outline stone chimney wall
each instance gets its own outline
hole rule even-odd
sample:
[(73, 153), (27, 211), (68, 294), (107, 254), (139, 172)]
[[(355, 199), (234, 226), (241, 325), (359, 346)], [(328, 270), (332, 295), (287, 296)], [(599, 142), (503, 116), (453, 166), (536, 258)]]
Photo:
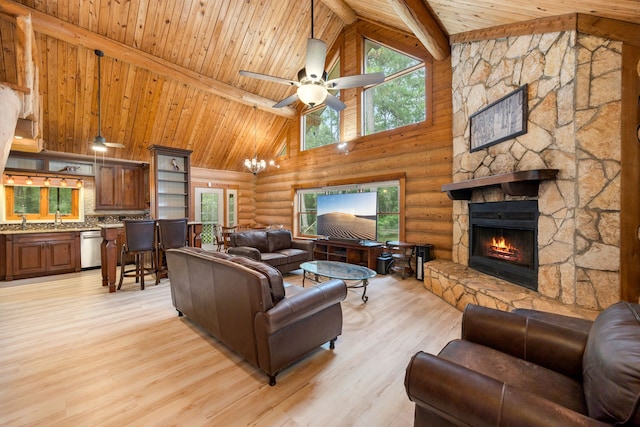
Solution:
[[(453, 146), (453, 182), (508, 172), (547, 168), (559, 169), (558, 180), (541, 182), (538, 198), (540, 212), (538, 241), (539, 249), (539, 293), (567, 305), (598, 309), (604, 308), (620, 299), (620, 199), (621, 43), (572, 31), (563, 31), (457, 44), (452, 46)], [(528, 133), (475, 152), (469, 153), (470, 128), (469, 116), (524, 84), (528, 84)], [(453, 262), (468, 266), (468, 201), (454, 201)], [(474, 191), (472, 202), (526, 199), (506, 195), (496, 188)]]

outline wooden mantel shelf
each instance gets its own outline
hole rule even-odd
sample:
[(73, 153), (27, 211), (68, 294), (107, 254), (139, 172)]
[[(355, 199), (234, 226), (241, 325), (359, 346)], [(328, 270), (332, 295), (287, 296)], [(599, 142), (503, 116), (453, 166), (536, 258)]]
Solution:
[(540, 181), (545, 180), (555, 179), (559, 169), (539, 169), (535, 170), (521, 171), (489, 176), (442, 185), (442, 191), (447, 193), (450, 199), (455, 200), (470, 200), (474, 189), (497, 185), (501, 185), (502, 191), (506, 194), (516, 196), (537, 196)]

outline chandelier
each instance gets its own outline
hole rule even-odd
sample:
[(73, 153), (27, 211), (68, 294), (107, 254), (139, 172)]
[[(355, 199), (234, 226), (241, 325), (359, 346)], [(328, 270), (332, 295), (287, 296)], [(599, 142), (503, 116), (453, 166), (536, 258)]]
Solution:
[(259, 160), (257, 153), (257, 123), (256, 112), (257, 106), (254, 106), (254, 157), (251, 159), (247, 158), (244, 162), (245, 167), (247, 167), (252, 174), (256, 175), (261, 172), (265, 169), (267, 165), (265, 160)]

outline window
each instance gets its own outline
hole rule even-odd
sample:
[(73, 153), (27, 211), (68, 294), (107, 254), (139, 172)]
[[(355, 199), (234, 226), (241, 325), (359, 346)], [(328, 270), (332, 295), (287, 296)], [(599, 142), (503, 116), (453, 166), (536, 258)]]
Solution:
[(17, 220), (21, 219), (23, 215), (29, 220), (53, 220), (57, 210), (67, 220), (80, 220), (80, 189), (73, 187), (61, 187), (30, 185), (17, 185), (13, 186), (5, 186), (5, 195), (6, 201), (5, 216), (7, 220)]
[(424, 62), (392, 49), (385, 47), (365, 38), (364, 61), (365, 73), (382, 72), (386, 75), (385, 82), (365, 89), (363, 93), (363, 134), (368, 135), (420, 122), (426, 120), (426, 95), (425, 84), (426, 72)]
[[(305, 150), (333, 144), (340, 140), (340, 113), (328, 107), (324, 104), (321, 105), (313, 108), (309, 108), (302, 116), (302, 135), (301, 150)], [(338, 60), (330, 71), (327, 77), (327, 81), (339, 77), (340, 73), (340, 63)], [(339, 91), (334, 90), (329, 92), (333, 95), (339, 97)]]
[(377, 225), (376, 241), (399, 240), (400, 232), (400, 203), (399, 196), (401, 184), (397, 181), (376, 183), (368, 183), (349, 186), (305, 189), (301, 189), (296, 192), (297, 204), (297, 234), (304, 236), (317, 236), (317, 200), (319, 195), (340, 194), (362, 192), (377, 192), (377, 211), (376, 215)]

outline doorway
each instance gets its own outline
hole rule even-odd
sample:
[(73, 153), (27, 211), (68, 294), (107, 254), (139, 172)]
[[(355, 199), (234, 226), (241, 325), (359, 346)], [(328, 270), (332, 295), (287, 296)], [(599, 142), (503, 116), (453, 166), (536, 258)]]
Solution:
[(217, 236), (219, 232), (219, 227), (224, 224), (224, 190), (217, 188), (196, 188), (195, 193), (196, 205), (195, 220), (202, 223), (202, 229), (201, 236), (202, 248), (208, 250), (213, 250), (217, 249)]

